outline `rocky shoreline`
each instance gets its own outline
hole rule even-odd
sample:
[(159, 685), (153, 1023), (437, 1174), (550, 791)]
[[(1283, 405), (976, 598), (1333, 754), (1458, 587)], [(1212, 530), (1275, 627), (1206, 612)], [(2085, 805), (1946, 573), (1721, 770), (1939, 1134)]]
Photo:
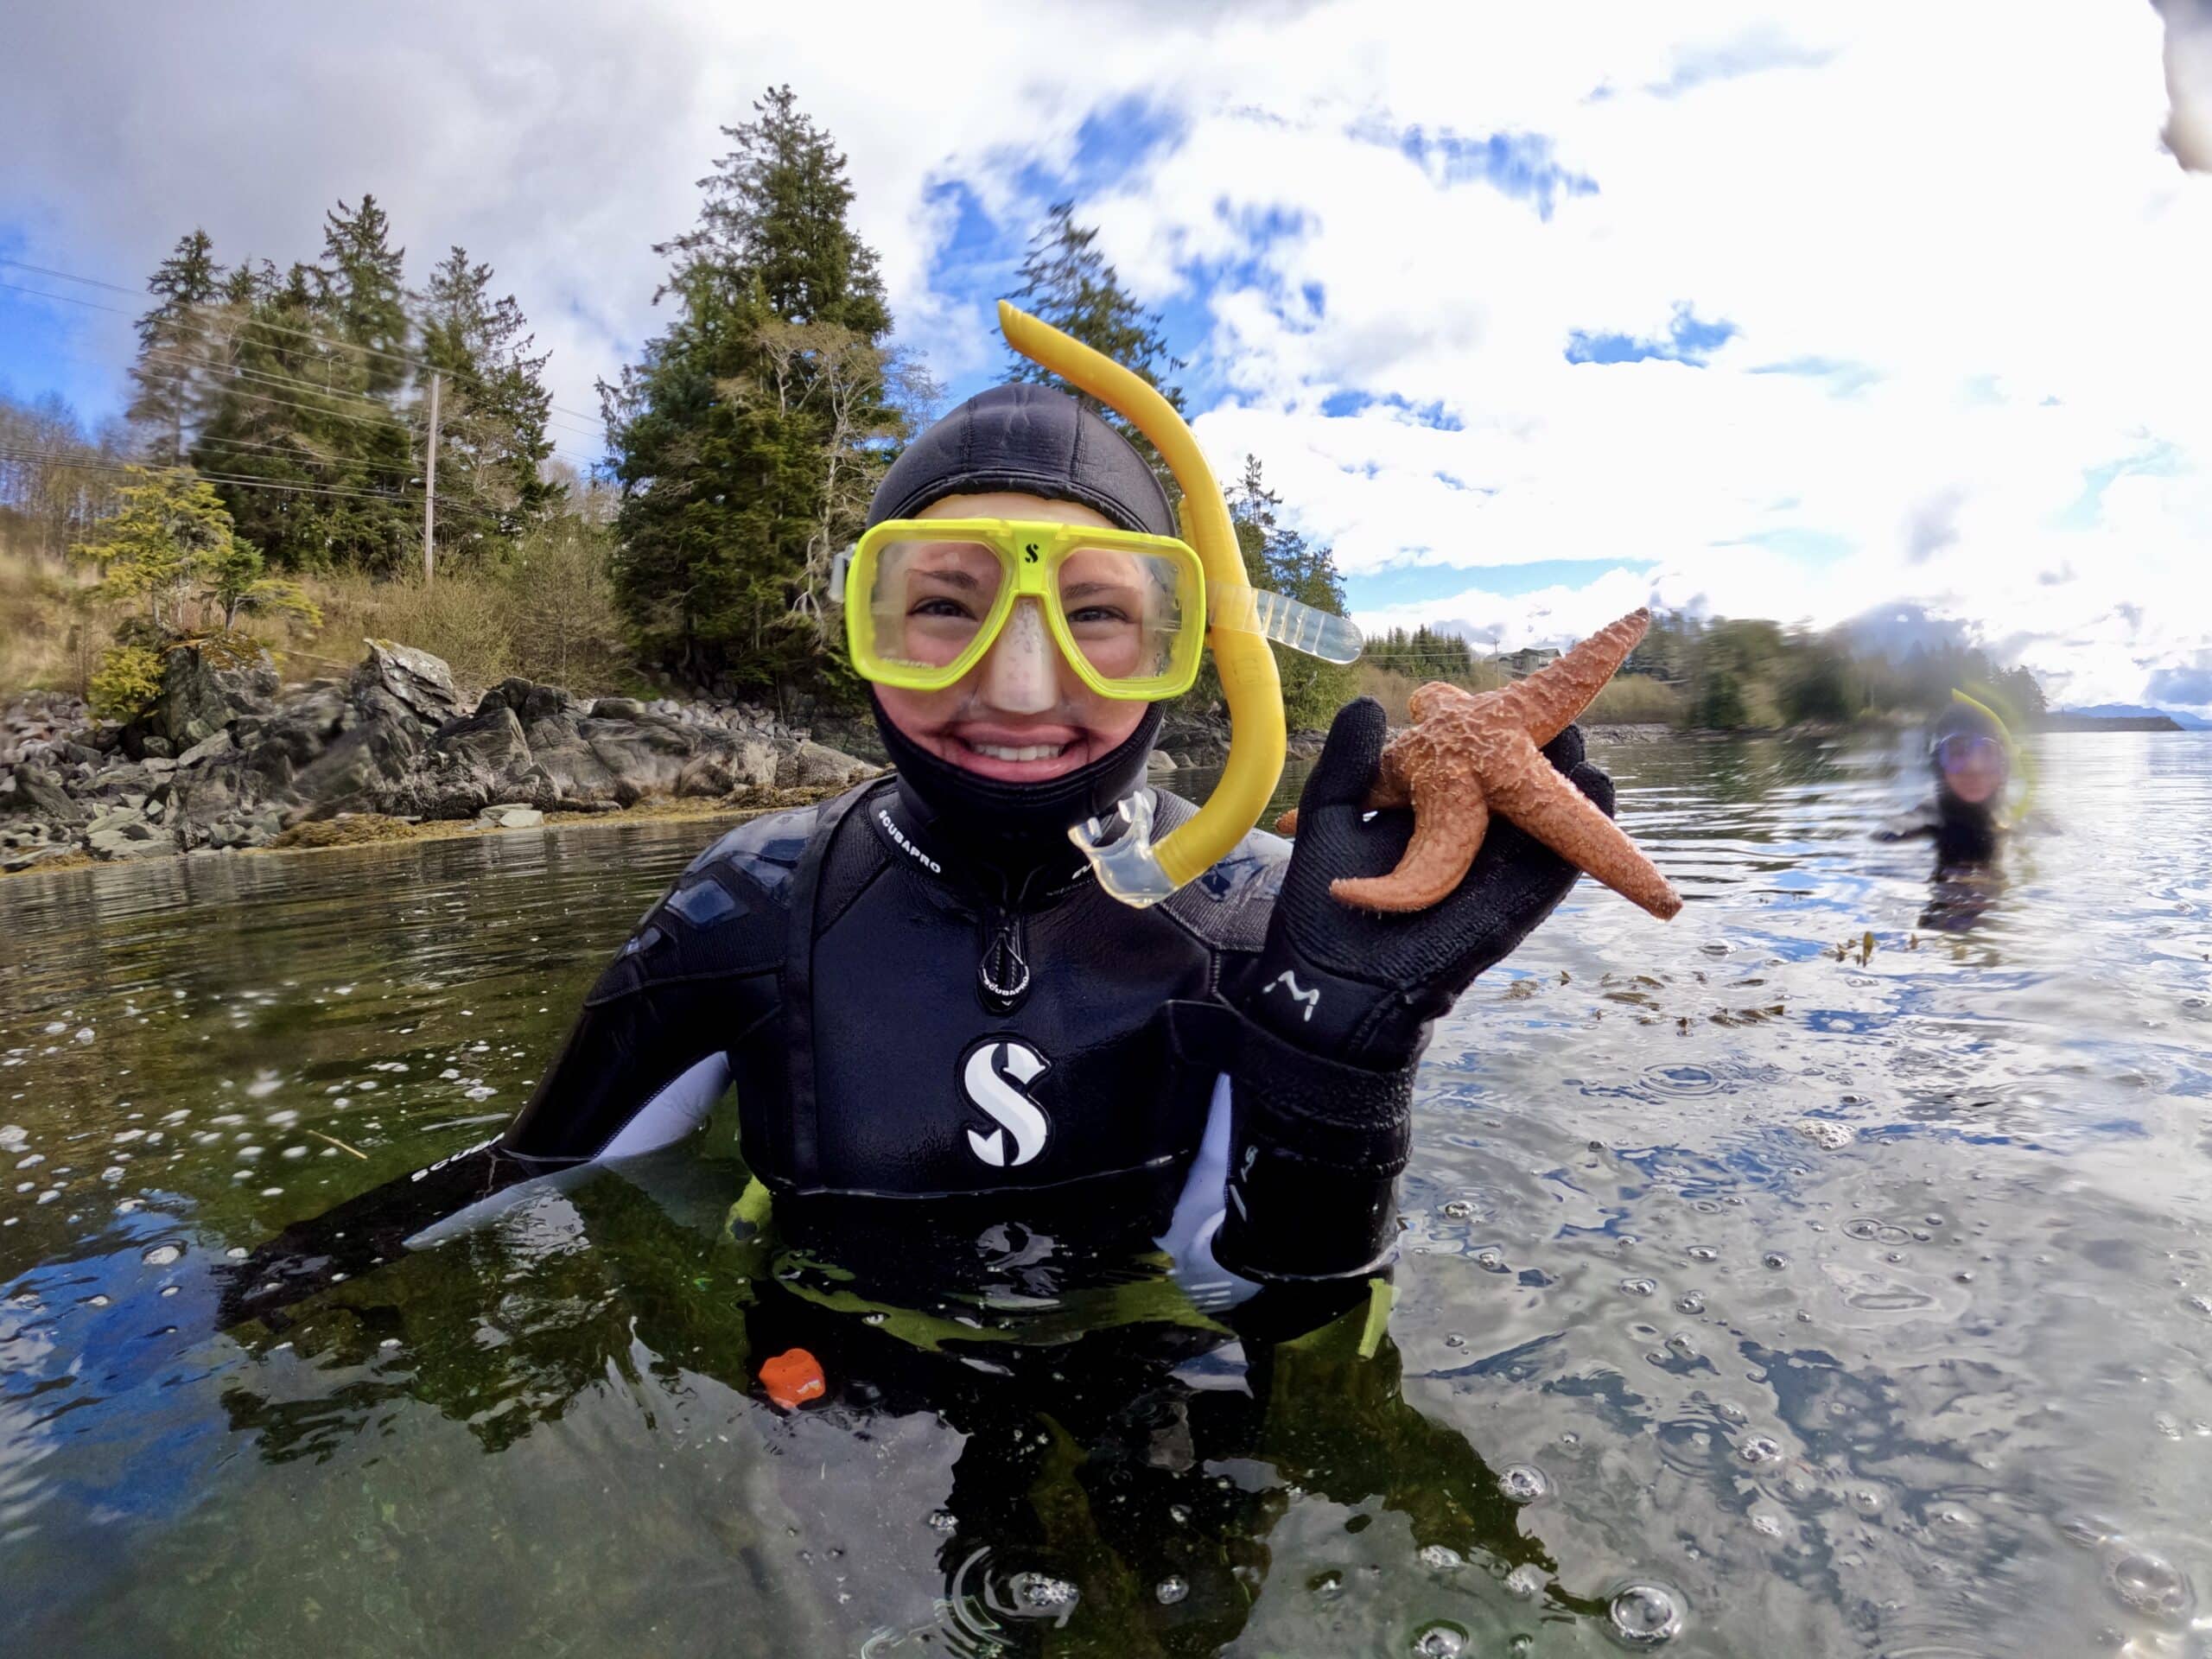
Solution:
[(550, 812), (607, 814), (647, 803), (677, 801), (734, 809), (774, 805), (845, 786), (876, 769), (753, 706), (571, 696), (560, 688), (514, 678), (487, 689), (468, 706), (441, 658), (379, 639), (348, 677), (283, 686), (265, 656), (181, 645), (168, 654), (160, 699), (144, 715), (121, 727), (94, 721), (76, 698), (35, 693), (0, 711), (0, 872), (67, 864), (370, 839), (336, 829), (346, 819), (374, 819), (395, 825), (479, 821), (488, 827), (525, 828)]

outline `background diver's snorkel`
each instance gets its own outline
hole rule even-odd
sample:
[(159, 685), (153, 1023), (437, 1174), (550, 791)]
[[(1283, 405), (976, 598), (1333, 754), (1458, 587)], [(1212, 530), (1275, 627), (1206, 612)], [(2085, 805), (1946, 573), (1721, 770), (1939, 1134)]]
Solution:
[(1140, 908), (1160, 902), (1226, 855), (1255, 825), (1281, 776), (1287, 738), (1279, 677), (1268, 642), (1247, 613), (1262, 602), (1249, 588), (1222, 493), (1185, 423), (1160, 394), (1135, 373), (1003, 300), (997, 309), (1002, 330), (1012, 348), (1114, 409), (1152, 441), (1183, 491), (1181, 529), (1202, 563), (1210, 600), (1209, 641), (1228, 704), (1232, 737), (1222, 780), (1196, 816), (1154, 844), (1151, 798), (1141, 788), (1122, 802), (1115, 814), (1075, 825), (1067, 833), (1090, 861), (1102, 887), (1115, 898)]

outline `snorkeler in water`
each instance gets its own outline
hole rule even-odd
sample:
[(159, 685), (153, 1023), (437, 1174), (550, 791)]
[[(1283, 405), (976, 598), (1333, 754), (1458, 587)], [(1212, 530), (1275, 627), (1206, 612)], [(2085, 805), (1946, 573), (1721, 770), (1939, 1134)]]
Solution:
[[(1395, 1255), (1395, 1183), (1409, 1154), (1411, 1080), (1432, 1022), (1560, 903), (1576, 870), (1507, 823), (1497, 824), (1458, 890), (1417, 914), (1372, 915), (1336, 901), (1331, 880), (1391, 870), (1408, 842), (1410, 814), (1363, 808), (1386, 732), (1382, 709), (1363, 698), (1342, 710), (1304, 790), (1296, 843), (1250, 830), (1281, 765), (1281, 709), (1265, 632), (1281, 602), (1244, 587), (1230, 534), (1218, 490), (1177, 416), (1130, 375), (1008, 308), (1008, 336), (1080, 384), (1129, 390), (1185, 487), (1184, 537), (1152, 467), (1104, 419), (1060, 391), (1013, 384), (972, 397), (911, 444), (884, 476), (861, 538), (840, 563), (849, 643), (897, 773), (828, 802), (748, 821), (702, 852), (616, 953), (537, 1091), (495, 1141), (416, 1176), (405, 1205), (346, 1230), (397, 1245), (440, 1207), (475, 1203), (516, 1182), (668, 1147), (694, 1134), (734, 1083), (749, 1215), (827, 1253), (899, 1264), (918, 1209), (972, 1240), (1012, 1225), (1028, 1230), (1045, 1278), (1077, 1240), (1166, 1254), (1196, 1306), (1222, 1307), (1268, 1286), (1335, 1287), (1347, 1304)], [(1188, 690), (1211, 642), (1236, 731), (1222, 786), (1202, 809), (1145, 781), (1165, 700)], [(1607, 813), (1612, 791), (1570, 726), (1544, 753)], [(283, 1261), (257, 1260), (232, 1309), (292, 1299)]]
[(1878, 837), (1887, 842), (1927, 837), (1936, 843), (1939, 869), (1992, 863), (1998, 856), (2005, 827), (2000, 816), (2012, 770), (2011, 734), (1991, 709), (1956, 693), (1929, 731), (1928, 755), (1936, 790), (1931, 799), (1884, 827)]
[(1929, 734), (1929, 761), (1935, 782), (1934, 797), (1878, 832), (1883, 841), (1930, 839), (1936, 849), (1929, 901), (1920, 917), (1921, 927), (1955, 934), (1970, 930), (2004, 889), (1999, 855), (2008, 825), (2001, 815), (2012, 769), (2012, 736), (1993, 709), (1961, 693), (1954, 693), (1952, 701), (1934, 724)]

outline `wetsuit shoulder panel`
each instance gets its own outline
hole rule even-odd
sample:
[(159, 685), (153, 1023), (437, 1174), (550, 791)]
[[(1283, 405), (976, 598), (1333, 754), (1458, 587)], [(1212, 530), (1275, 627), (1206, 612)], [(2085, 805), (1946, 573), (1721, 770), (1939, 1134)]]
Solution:
[[(1255, 829), (1222, 860), (1164, 902), (1160, 907), (1208, 947), (1218, 951), (1255, 953), (1261, 948), (1287, 864), (1291, 844), (1281, 836)], [(1186, 804), (1160, 791), (1162, 807), (1171, 799), (1190, 810)]]

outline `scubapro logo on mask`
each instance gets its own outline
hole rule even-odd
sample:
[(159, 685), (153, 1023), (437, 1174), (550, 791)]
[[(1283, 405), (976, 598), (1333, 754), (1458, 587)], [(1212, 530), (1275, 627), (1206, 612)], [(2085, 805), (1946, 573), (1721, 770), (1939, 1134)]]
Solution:
[(1044, 1149), (1050, 1134), (1050, 1122), (1027, 1091), (1027, 1086), (1047, 1070), (1051, 1062), (1020, 1039), (990, 1038), (975, 1045), (963, 1058), (960, 1082), (967, 1100), (998, 1126), (988, 1131), (966, 1130), (969, 1145), (981, 1162), (995, 1167), (1019, 1166), (1033, 1161)]

